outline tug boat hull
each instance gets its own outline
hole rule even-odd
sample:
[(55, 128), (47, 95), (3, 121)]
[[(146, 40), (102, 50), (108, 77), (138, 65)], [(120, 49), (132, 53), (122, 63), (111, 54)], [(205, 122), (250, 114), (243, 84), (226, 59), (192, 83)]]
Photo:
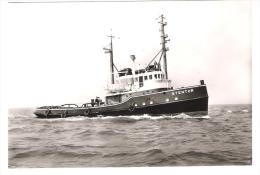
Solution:
[(136, 115), (148, 114), (151, 115), (157, 115), (185, 113), (200, 115), (208, 115), (208, 95), (206, 85), (200, 85), (196, 86), (188, 87), (176, 89), (171, 89), (159, 92), (153, 93), (148, 92), (141, 95), (135, 96), (131, 96), (126, 100), (124, 102), (112, 105), (103, 105), (91, 107), (83, 107), (61, 108), (58, 107), (54, 109), (50, 107), (46, 107), (45, 109), (37, 109), (34, 114), (39, 118), (60, 118), (76, 116), (96, 117), (97, 116), (113, 116)]

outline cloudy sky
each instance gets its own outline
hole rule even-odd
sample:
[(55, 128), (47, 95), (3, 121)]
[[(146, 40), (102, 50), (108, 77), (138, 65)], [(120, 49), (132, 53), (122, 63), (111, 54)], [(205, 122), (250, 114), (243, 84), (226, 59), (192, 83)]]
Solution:
[(20, 107), (70, 103), (84, 103), (92, 97), (105, 95), (104, 90), (109, 79), (109, 59), (102, 49), (108, 45), (109, 41), (107, 37), (111, 32), (116, 36), (114, 40), (114, 53), (116, 66), (120, 68), (128, 67), (130, 60), (129, 55), (135, 54), (137, 63), (146, 65), (160, 49), (160, 40), (159, 25), (155, 19), (163, 13), (168, 23), (166, 27), (166, 32), (171, 40), (168, 44), (169, 49), (168, 56), (168, 71), (174, 87), (199, 84), (199, 80), (204, 79), (207, 85), (210, 98), (209, 104), (251, 103), (251, 32), (250, 1), (197, 1), (193, 2), (185, 1), (170, 2), (107, 3), (31, 3), (19, 4), (9, 3), (5, 5), (2, 20), (2, 59), (1, 57), (4, 89), (6, 93), (8, 107)]

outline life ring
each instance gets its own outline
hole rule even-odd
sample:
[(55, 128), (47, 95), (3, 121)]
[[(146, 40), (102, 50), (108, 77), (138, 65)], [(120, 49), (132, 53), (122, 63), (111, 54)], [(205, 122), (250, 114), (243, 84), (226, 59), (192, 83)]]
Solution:
[(88, 109), (84, 112), (84, 116), (86, 116), (90, 115), (91, 111), (92, 110)]
[(135, 110), (135, 106), (134, 105), (130, 105), (129, 107), (129, 111), (132, 112)]
[(50, 113), (51, 112), (50, 109), (47, 109), (45, 112), (45, 115), (47, 118)]

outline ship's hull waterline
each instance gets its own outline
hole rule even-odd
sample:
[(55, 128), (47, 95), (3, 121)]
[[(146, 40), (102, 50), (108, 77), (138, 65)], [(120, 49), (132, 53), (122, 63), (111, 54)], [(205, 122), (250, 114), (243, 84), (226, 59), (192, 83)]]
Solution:
[(208, 95), (206, 85), (198, 85), (200, 86), (195, 86), (176, 89), (170, 89), (165, 91), (153, 93), (149, 93), (137, 96), (133, 96), (121, 103), (113, 105), (103, 105), (91, 107), (84, 107), (62, 108), (52, 109), (50, 108), (42, 109), (37, 109), (34, 114), (39, 118), (61, 118), (77, 116), (95, 117), (98, 116), (113, 116), (136, 115), (140, 115), (145, 114), (154, 115), (173, 114), (186, 113), (198, 115), (208, 115)]

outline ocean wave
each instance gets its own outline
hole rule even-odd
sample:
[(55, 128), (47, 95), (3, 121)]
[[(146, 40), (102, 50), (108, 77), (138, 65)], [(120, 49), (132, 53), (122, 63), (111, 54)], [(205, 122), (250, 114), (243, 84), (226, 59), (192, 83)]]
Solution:
[(78, 152), (62, 151), (57, 151), (53, 153), (52, 152), (52, 157), (56, 157), (69, 158), (75, 157), (79, 158), (92, 157), (103, 155), (101, 153), (97, 152)]
[(23, 132), (25, 131), (25, 127), (18, 127), (14, 128), (9, 128), (8, 132), (12, 133), (16, 133)]
[(104, 116), (100, 115), (95, 117), (75, 116), (76, 117), (61, 118), (47, 119), (44, 121), (51, 122), (57, 122), (62, 121), (71, 122), (89, 120), (120, 120), (116, 122), (124, 122), (129, 123), (134, 122), (140, 120), (148, 120), (146, 119), (153, 120), (172, 119), (207, 119), (212, 118), (208, 115), (191, 115), (183, 113), (179, 113), (181, 114), (173, 115), (167, 115), (157, 116), (146, 114), (139, 115), (121, 116), (123, 115), (115, 116)]
[(9, 146), (8, 151), (20, 151), (24, 150), (22, 151), (27, 150), (31, 148), (26, 147), (22, 147), (18, 146), (20, 147), (14, 146), (14, 147), (10, 147)]
[(12, 159), (19, 158), (23, 158), (37, 156), (35, 155), (39, 154), (39, 152), (34, 150), (32, 151), (26, 151), (15, 154), (11, 157)]
[(200, 163), (209, 163), (213, 161), (215, 164), (218, 163), (224, 163), (228, 160), (223, 155), (223, 153), (206, 152), (194, 151), (190, 151), (186, 152), (178, 154), (173, 154), (168, 158), (172, 158), (176, 159), (177, 158), (183, 160), (190, 160), (192, 163), (193, 161), (191, 160), (194, 160), (194, 161), (198, 158), (200, 158)]
[(103, 135), (107, 135), (109, 136), (114, 135), (112, 136), (116, 135), (119, 135), (120, 133), (114, 130), (104, 130), (100, 131), (96, 134)]
[(83, 146), (70, 144), (66, 144), (61, 146), (63, 147), (71, 149), (77, 149), (85, 147)]
[(78, 157), (92, 157), (97, 156), (102, 154), (98, 152), (82, 152), (82, 153), (66, 151), (65, 150), (61, 151), (57, 151), (55, 150), (51, 151), (45, 150), (47, 151), (39, 151), (33, 150), (31, 151), (27, 151), (19, 153), (16, 154), (11, 157), (12, 159), (19, 158), (36, 157), (60, 157), (65, 158)]
[(242, 111), (242, 112), (247, 113), (250, 111), (246, 109), (245, 109), (243, 110)]
[(73, 122), (77, 121), (81, 121), (89, 119), (88, 117), (80, 116), (76, 116), (74, 117), (62, 118), (58, 118), (46, 119), (43, 121), (52, 122), (66, 121), (70, 122), (71, 121)]
[(148, 120), (146, 119), (153, 120), (170, 119), (201, 119), (209, 119), (210, 117), (209, 115), (199, 116), (193, 116), (183, 113), (176, 115), (166, 115), (158, 116), (154, 116), (147, 114), (139, 115), (123, 116), (113, 116), (93, 118), (91, 119), (119, 119), (127, 121), (136, 120)]
[(175, 153), (168, 155), (164, 155), (166, 156), (159, 157), (154, 161), (150, 163), (149, 162), (149, 166), (162, 166), (168, 165), (166, 166), (173, 165), (220, 165), (227, 164), (230, 161), (230, 157), (224, 156), (222, 155), (226, 153), (224, 152), (217, 152), (219, 153), (211, 152), (192, 151), (189, 151), (180, 153)]
[[(51, 168), (60, 167), (94, 167), (119, 166), (123, 167), (128, 166), (155, 166), (218, 165), (248, 165), (252, 164), (252, 118), (251, 120), (252, 108), (248, 105), (240, 105), (236, 106), (228, 105), (219, 105), (209, 109), (209, 115), (200, 116), (184, 113), (176, 115), (170, 115), (154, 116), (146, 114), (142, 115), (123, 116), (107, 116), (87, 117), (81, 116), (65, 118), (49, 119), (40, 120), (34, 116), (22, 117), (24, 114), (19, 115), (19, 111), (16, 111), (14, 118), (10, 117), (8, 125), (9, 132), (8, 139), (8, 149), (9, 167), (13, 168), (30, 167), (40, 168), (41, 167)], [(226, 111), (233, 111), (229, 113)]]
[(92, 130), (91, 129), (87, 129), (85, 130), (77, 133), (74, 135), (87, 136), (92, 134)]
[(28, 137), (23, 137), (24, 140), (33, 141), (38, 141), (42, 139), (39, 137), (27, 136)]
[(247, 113), (251, 112), (251, 108), (247, 107), (249, 108), (238, 107), (236, 108), (232, 107), (234, 108), (230, 108), (222, 109), (221, 111), (222, 113), (226, 113), (233, 114), (231, 113), (236, 114), (240, 114)]
[(103, 156), (104, 158), (111, 157), (117, 157), (132, 156), (141, 155), (149, 157), (149, 156), (153, 156), (157, 154), (163, 154), (163, 151), (160, 149), (155, 149), (157, 148), (153, 149), (152, 149), (144, 151), (130, 153), (130, 152), (114, 153), (107, 154)]

